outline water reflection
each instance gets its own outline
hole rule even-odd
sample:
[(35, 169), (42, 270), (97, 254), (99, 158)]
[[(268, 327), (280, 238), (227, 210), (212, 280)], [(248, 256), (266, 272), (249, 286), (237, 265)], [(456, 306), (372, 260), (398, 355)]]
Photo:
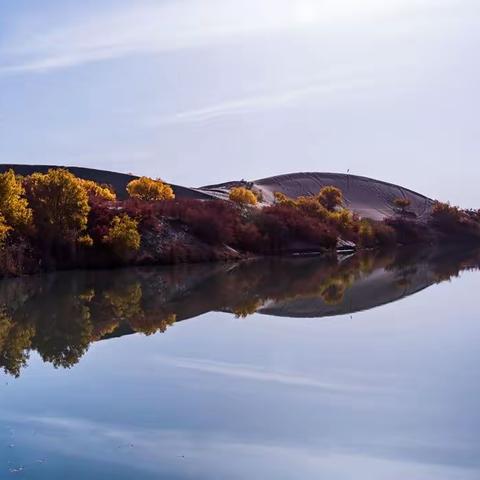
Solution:
[(348, 314), (398, 300), (439, 282), (447, 280), (466, 269), (477, 269), (480, 264), (480, 250), (405, 250), (386, 252), (367, 252), (342, 259), (296, 258), (267, 259), (236, 264), (208, 264), (158, 268), (129, 269), (114, 271), (64, 272), (49, 275), (3, 280), (0, 284), (0, 366), (10, 375), (19, 376), (32, 350), (37, 351), (43, 360), (57, 367), (70, 367), (78, 362), (92, 342), (137, 332), (149, 335), (164, 331), (173, 324), (212, 311), (226, 311), (242, 318), (254, 313), (288, 317), (319, 317)]

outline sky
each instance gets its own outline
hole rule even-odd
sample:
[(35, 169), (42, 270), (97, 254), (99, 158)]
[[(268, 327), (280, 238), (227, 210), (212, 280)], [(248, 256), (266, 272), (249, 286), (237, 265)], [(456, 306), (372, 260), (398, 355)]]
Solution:
[(176, 184), (195, 186), (236, 179), (254, 179), (297, 171), (349, 172), (403, 185), (430, 196), (467, 207), (480, 207), (480, 195), (477, 183), (480, 177), (480, 65), (477, 59), (480, 45), (480, 2), (474, 0), (85, 0), (0, 0), (0, 162), (83, 166), (159, 177)]

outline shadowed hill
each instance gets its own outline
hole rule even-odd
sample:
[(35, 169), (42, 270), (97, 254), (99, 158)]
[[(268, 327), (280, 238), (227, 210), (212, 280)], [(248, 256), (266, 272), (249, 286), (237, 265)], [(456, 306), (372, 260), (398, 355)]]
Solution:
[[(127, 184), (132, 180), (139, 177), (133, 175), (81, 167), (63, 167), (51, 165), (29, 165), (7, 164), (0, 164), (0, 174), (12, 168), (18, 174), (26, 176), (36, 172), (45, 173), (52, 168), (66, 168), (72, 173), (80, 178), (94, 181), (98, 183), (111, 185), (115, 190), (119, 199), (124, 199), (128, 196), (126, 190)], [(195, 189), (188, 188), (181, 186), (170, 184), (174, 191), (175, 195), (179, 198), (202, 199), (210, 199), (212, 197)]]
[[(228, 199), (229, 190), (235, 186), (247, 185), (261, 191), (265, 203), (273, 203), (275, 192), (280, 192), (290, 197), (294, 198), (304, 195), (316, 195), (323, 186), (332, 185), (342, 189), (347, 207), (362, 217), (380, 220), (394, 215), (394, 199), (405, 198), (411, 201), (409, 209), (420, 219), (425, 218), (431, 210), (433, 201), (425, 196), (403, 187), (381, 181), (359, 176), (331, 173), (308, 172), (306, 173), (295, 173), (270, 177), (250, 182), (242, 180), (223, 183), (196, 188), (191, 188), (171, 184), (177, 198), (200, 199)], [(102, 170), (79, 167), (64, 167), (80, 178), (111, 185), (115, 190), (119, 199), (123, 199), (127, 196), (126, 187), (129, 182), (137, 177), (132, 175)], [(56, 166), (40, 165), (30, 165), (0, 164), (0, 173), (12, 168), (18, 174), (27, 175), (37, 172), (44, 172)]]

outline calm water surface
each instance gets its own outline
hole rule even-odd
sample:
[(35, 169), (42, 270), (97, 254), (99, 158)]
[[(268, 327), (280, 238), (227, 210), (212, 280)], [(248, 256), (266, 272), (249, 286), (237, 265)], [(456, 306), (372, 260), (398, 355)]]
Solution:
[(416, 252), (353, 256), (337, 262), (310, 258), (253, 262), (240, 265), (202, 265), (188, 267), (61, 273), (0, 282), (0, 362), (5, 372), (0, 374), (0, 478), (45, 479), (170, 479), (265, 480), (316, 479), (446, 480), (480, 478), (480, 340), (478, 252)]

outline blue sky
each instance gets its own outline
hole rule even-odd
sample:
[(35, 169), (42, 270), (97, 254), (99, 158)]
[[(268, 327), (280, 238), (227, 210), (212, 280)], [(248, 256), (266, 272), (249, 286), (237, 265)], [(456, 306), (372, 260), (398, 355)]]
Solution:
[(158, 176), (176, 183), (194, 186), (238, 178), (252, 179), (295, 171), (347, 171), (402, 184), (428, 195), (470, 207), (480, 207), (477, 183), (480, 176), (479, 76), (480, 4), (474, 0), (159, 0), (0, 0), (0, 162), (40, 163), (88, 166)]

